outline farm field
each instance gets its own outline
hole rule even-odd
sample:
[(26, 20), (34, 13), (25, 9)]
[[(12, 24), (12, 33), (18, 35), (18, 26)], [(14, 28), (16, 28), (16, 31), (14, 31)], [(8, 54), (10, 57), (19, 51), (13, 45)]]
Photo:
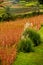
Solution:
[(43, 65), (43, 1), (41, 0), (0, 0), (0, 65)]
[(15, 4), (9, 1), (5, 1), (7, 2), (2, 2), (4, 3), (0, 4), (0, 18), (4, 13), (5, 15), (5, 11), (8, 6), (10, 9), (9, 11), (11, 15), (13, 14), (14, 15), (18, 15), (27, 14), (33, 12), (37, 12), (39, 9), (41, 13), (42, 11), (43, 13), (43, 5), (39, 5), (39, 8), (37, 4), (38, 4), (37, 0), (36, 2), (30, 1), (32, 2), (22, 2), (22, 1)]
[[(25, 24), (28, 22), (29, 23), (29, 22), (33, 24), (32, 28), (35, 28), (35, 29), (39, 30), (40, 27), (41, 27), (41, 25), (43, 23), (43, 15), (35, 16), (35, 17), (31, 17), (31, 18), (23, 18), (24, 19), (20, 18), (20, 19), (17, 19), (15, 21), (10, 21), (10, 22), (7, 21), (7, 22), (0, 22), (0, 57), (1, 57), (3, 63), (5, 65), (5, 64), (10, 65), (11, 64), (11, 60), (13, 62), (15, 58), (17, 53), (16, 51), (17, 51), (16, 46), (19, 40), (19, 41), (23, 32)], [(18, 55), (22, 57), (22, 54), (25, 58), (26, 54), (23, 53), (20, 53), (20, 55)], [(22, 58), (20, 58), (21, 59), (20, 61), (19, 60), (17, 62), (15, 62), (15, 64), (12, 65), (17, 65), (16, 63), (19, 63), (21, 61), (22, 62), (21, 60), (22, 60)], [(26, 65), (26, 63), (28, 63), (28, 61), (26, 61), (26, 63), (24, 64), (24, 62), (25, 60), (24, 60), (22, 65), (24, 64), (24, 65)], [(30, 54), (30, 57), (31, 57), (31, 55), (33, 56), (34, 55), (33, 53), (32, 54)], [(34, 58), (32, 58), (33, 60), (34, 61)], [(28, 57), (28, 54), (27, 54), (27, 57)], [(37, 54), (35, 55), (37, 57)], [(31, 62), (30, 62), (30, 65), (31, 65)], [(42, 47), (43, 47), (43, 46), (41, 47), (43, 49)], [(7, 62), (5, 63), (5, 61)], [(19, 64), (20, 65), (21, 63)], [(27, 59), (29, 59), (27, 58)], [(4, 60), (4, 59), (6, 59)], [(30, 59), (32, 61), (31, 59)], [(4, 48), (5, 47), (5, 48)], [(39, 50), (39, 49), (38, 50)], [(5, 52), (4, 51), (5, 51)], [(40, 51), (39, 52), (40, 52)], [(33, 54), (33, 55), (32, 54)], [(39, 55), (40, 56), (40, 55)], [(9, 60), (10, 59), (10, 60)], [(36, 59), (35, 59), (36, 60)], [(41, 61), (40, 61), (41, 62)], [(33, 62), (34, 63), (34, 62)]]
[[(23, 18), (23, 19), (21, 18), (20, 19), (17, 19), (15, 21), (5, 22), (2, 23), (2, 22), (0, 22), (0, 32), (1, 34), (0, 34), (2, 38), (0, 40), (3, 39), (3, 40), (6, 39), (6, 41), (3, 42), (8, 42), (6, 44), (10, 44), (9, 42), (14, 41), (14, 42), (16, 41), (16, 43), (20, 37), (24, 29), (24, 26), (25, 26), (26, 22), (29, 22), (33, 24), (33, 28), (35, 27), (36, 29), (39, 29), (42, 23), (43, 24), (43, 15), (39, 15), (39, 16), (31, 17), (31, 18)], [(10, 35), (12, 36), (10, 37)], [(10, 38), (8, 38), (9, 36)], [(7, 38), (9, 39), (7, 40)], [(2, 40), (1, 43), (2, 43)], [(17, 32), (17, 31), (19, 31)], [(8, 40), (10, 40), (8, 41)], [(13, 34), (12, 34), (13, 33)], [(14, 37), (13, 36), (14, 36)], [(7, 38), (6, 37), (7, 37)], [(19, 37), (19, 38), (18, 38)], [(15, 40), (15, 41), (14, 40)]]
[[(22, 7), (22, 6), (17, 8), (16, 6), (14, 7), (10, 7), (10, 11), (9, 9), (10, 14), (14, 16), (15, 15), (21, 15), (30, 13), (34, 12), (38, 12), (39, 9), (41, 13), (42, 11), (43, 13), (43, 6), (40, 6), (40, 10), (37, 5), (33, 5), (35, 6), (26, 7)], [(0, 7), (0, 18), (4, 13), (5, 15), (6, 9), (6, 7)], [(33, 12), (33, 10), (34, 10), (34, 11)]]

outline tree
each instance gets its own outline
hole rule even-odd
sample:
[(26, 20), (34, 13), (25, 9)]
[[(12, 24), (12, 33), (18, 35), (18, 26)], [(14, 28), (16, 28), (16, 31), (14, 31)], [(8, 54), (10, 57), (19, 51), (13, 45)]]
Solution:
[(12, 18), (10, 10), (10, 7), (6, 6), (8, 7), (5, 7), (5, 12), (2, 16), (2, 20), (8, 20), (8, 21)]
[(43, 4), (43, 0), (38, 0), (40, 4)]

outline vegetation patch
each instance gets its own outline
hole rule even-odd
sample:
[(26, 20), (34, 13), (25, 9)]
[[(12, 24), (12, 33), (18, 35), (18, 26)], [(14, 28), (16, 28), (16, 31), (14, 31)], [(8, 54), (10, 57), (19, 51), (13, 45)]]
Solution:
[(18, 44), (19, 44), (19, 51), (24, 52), (30, 52), (35, 51), (33, 49), (34, 45), (31, 39), (29, 38), (23, 38), (25, 39), (21, 39)]
[[(16, 61), (13, 61), (15, 62), (11, 65), (43, 65), (43, 43), (41, 44), (33, 49), (35, 49), (35, 52), (27, 53), (19, 52), (17, 56)], [(40, 34), (41, 32), (40, 36), (42, 36), (42, 34), (43, 29), (42, 27), (39, 31)], [(43, 38), (43, 37), (42, 37), (42, 38)]]
[(41, 43), (41, 39), (39, 33), (35, 31), (37, 30), (30, 29), (27, 28), (24, 32), (23, 34), (24, 36), (29, 38), (33, 41), (35, 46), (37, 46)]

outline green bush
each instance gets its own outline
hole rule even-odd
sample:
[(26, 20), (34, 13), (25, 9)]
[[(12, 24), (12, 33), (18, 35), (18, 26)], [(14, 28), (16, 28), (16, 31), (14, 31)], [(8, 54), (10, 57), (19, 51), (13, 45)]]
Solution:
[(40, 13), (40, 11), (36, 12), (34, 12), (36, 11), (32, 12), (32, 16), (39, 15)]
[(2, 15), (2, 20), (5, 21), (7, 20), (8, 21), (12, 19), (12, 16), (10, 14), (6, 13)]
[(0, 22), (2, 20), (1, 16), (0, 18)]
[(30, 52), (34, 51), (33, 46), (34, 46), (32, 40), (29, 38), (23, 38), (25, 39), (21, 39), (19, 42), (19, 51), (24, 52)]
[(41, 42), (41, 39), (39, 34), (36, 30), (30, 29), (26, 29), (23, 34), (24, 36), (29, 38), (34, 42), (34, 46), (38, 46)]
[(41, 27), (43, 27), (43, 24), (41, 24)]
[(6, 21), (7, 19), (7, 21), (12, 20), (15, 18), (11, 15), (10, 8), (11, 7), (6, 6), (5, 9), (5, 11), (2, 15), (2, 21)]

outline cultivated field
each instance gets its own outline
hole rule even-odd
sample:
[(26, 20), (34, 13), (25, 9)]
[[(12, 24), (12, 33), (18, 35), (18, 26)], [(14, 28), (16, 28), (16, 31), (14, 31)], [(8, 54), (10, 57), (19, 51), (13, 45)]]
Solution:
[(32, 28), (34, 28), (38, 30), (40, 29), (41, 25), (43, 22), (43, 15), (38, 15), (40, 16), (37, 16), (29, 18), (25, 18), (21, 19), (23, 18), (17, 19), (14, 21), (7, 22), (9, 21), (5, 22), (0, 22), (0, 57), (2, 60), (3, 65), (10, 65), (10, 62), (11, 64), (14, 60), (16, 56), (17, 52), (15, 51), (17, 51), (16, 47), (18, 42), (20, 39), (24, 29), (25, 24), (28, 22), (29, 24), (29, 22), (33, 24)]

